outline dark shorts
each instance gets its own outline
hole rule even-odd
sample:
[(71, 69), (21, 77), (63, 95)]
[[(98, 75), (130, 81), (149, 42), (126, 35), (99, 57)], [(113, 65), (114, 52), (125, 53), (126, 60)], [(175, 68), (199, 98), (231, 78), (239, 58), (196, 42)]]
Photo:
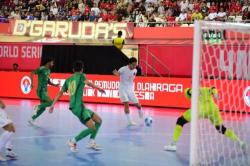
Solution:
[(74, 108), (76, 109), (72, 109), (72, 111), (78, 118), (81, 122), (82, 123), (84, 124), (91, 119), (92, 119), (93, 115), (94, 117), (94, 112), (91, 110), (83, 106), (82, 107), (78, 109)]

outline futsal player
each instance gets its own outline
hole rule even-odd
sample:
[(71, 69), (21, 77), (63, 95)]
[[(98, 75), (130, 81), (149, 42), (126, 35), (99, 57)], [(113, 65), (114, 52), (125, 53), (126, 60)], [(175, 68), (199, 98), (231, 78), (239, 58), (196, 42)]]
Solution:
[(79, 119), (81, 123), (87, 127), (87, 129), (86, 129), (81, 132), (76, 136), (68, 141), (68, 144), (72, 152), (76, 152), (78, 151), (77, 146), (77, 142), (90, 135), (90, 139), (88, 144), (88, 148), (95, 150), (101, 150), (100, 146), (96, 145), (95, 139), (102, 122), (102, 119), (95, 113), (91, 110), (86, 107), (82, 99), (83, 97), (83, 92), (85, 85), (87, 85), (97, 90), (102, 93), (106, 92), (101, 88), (100, 87), (93, 84), (88, 80), (83, 72), (83, 63), (80, 61), (76, 61), (73, 67), (74, 74), (66, 80), (61, 90), (57, 95), (54, 100), (50, 108), (49, 107), (49, 112), (52, 113), (54, 108), (55, 103), (60, 99), (64, 92), (68, 92), (70, 97), (70, 104), (69, 108), (74, 115)]
[(59, 84), (55, 84), (50, 81), (50, 76), (51, 70), (54, 65), (54, 60), (50, 58), (49, 58), (44, 61), (44, 65), (37, 69), (31, 72), (31, 88), (33, 88), (33, 79), (35, 74), (38, 75), (38, 86), (36, 92), (40, 100), (40, 105), (39, 105), (35, 107), (34, 112), (32, 116), (28, 121), (30, 124), (34, 124), (35, 120), (47, 109), (45, 108), (51, 106), (52, 102), (52, 100), (48, 95), (47, 84), (57, 87), (59, 86)]
[(129, 59), (129, 61), (128, 65), (121, 67), (118, 71), (116, 70), (113, 71), (113, 74), (120, 77), (119, 90), (119, 94), (121, 102), (124, 104), (124, 111), (129, 125), (136, 125), (136, 123), (131, 120), (129, 106), (129, 102), (130, 102), (137, 107), (139, 115), (140, 118), (143, 119), (143, 115), (142, 108), (136, 96), (135, 95), (134, 88), (133, 83), (134, 85), (134, 80), (136, 76), (137, 72), (136, 68), (137, 64), (137, 59), (133, 57)]
[(15, 128), (13, 123), (8, 117), (5, 111), (4, 112), (5, 105), (3, 101), (1, 99), (0, 102), (0, 127), (3, 128), (4, 132), (0, 135), (0, 161), (2, 161), (2, 162), (7, 160), (3, 155), (3, 151), (6, 150), (6, 157), (13, 159), (17, 157), (17, 154), (13, 151), (12, 147), (13, 147), (12, 143), (12, 139), (13, 135), (15, 132)]
[[(216, 88), (214, 87), (202, 87), (200, 88), (198, 105), (199, 113), (199, 118), (202, 118), (209, 119), (212, 124), (218, 132), (224, 135), (233, 141), (237, 142), (241, 148), (245, 148), (245, 143), (241, 140), (238, 137), (232, 130), (224, 126), (222, 118), (218, 107), (214, 100), (214, 98), (218, 98), (218, 92)], [(164, 150), (169, 151), (176, 151), (177, 149), (176, 145), (179, 140), (180, 137), (184, 126), (185, 125), (191, 121), (191, 109), (188, 109), (187, 111), (183, 113), (183, 115), (178, 118), (176, 124), (175, 129), (174, 127), (173, 139), (172, 143), (164, 147)], [(189, 99), (191, 98), (192, 94), (192, 90), (191, 88), (187, 88), (186, 90), (185, 88), (185, 96)]]

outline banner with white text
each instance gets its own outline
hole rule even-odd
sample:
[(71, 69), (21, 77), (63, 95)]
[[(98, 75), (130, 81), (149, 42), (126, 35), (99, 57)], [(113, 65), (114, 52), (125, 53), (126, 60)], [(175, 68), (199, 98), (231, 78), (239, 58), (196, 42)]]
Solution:
[[(184, 108), (189, 107), (189, 100), (185, 98), (183, 93), (185, 88), (190, 87), (190, 79), (186, 78), (171, 78), (149, 77), (137, 77), (135, 81), (134, 86), (135, 93), (142, 105), (153, 106), (171, 107), (175, 107)], [(1, 83), (0, 90), (0, 97), (12, 97), (16, 98), (37, 99), (36, 93), (37, 77), (34, 81), (34, 89), (30, 89), (31, 81), (29, 77), (31, 73), (23, 72), (0, 72), (0, 79)], [(88, 87), (85, 88), (84, 93), (84, 102), (109, 103), (120, 103), (118, 88), (119, 84), (119, 77), (114, 76), (102, 75), (87, 75), (87, 79), (106, 90), (106, 94), (102, 94), (96, 90)], [(55, 83), (60, 83), (60, 88), (49, 86), (49, 94), (53, 99), (59, 91), (65, 81), (66, 78), (70, 76), (70, 74), (51, 74), (51, 81)], [(69, 100), (68, 94), (64, 94), (61, 100)]]
[(133, 38), (133, 27), (134, 29), (133, 23), (117, 22), (83, 22), (79, 21), (75, 22), (69, 21), (56, 21), (28, 20), (16, 20), (10, 25), (13, 25), (12, 30), (12, 35), (22, 36), (45, 37), (61, 38), (82, 39), (113, 39), (117, 37), (118, 31), (122, 31), (122, 38)]
[[(191, 79), (189, 78), (173, 78), (151, 77), (136, 77), (134, 84), (135, 93), (142, 105), (147, 106), (173, 107), (178, 108), (190, 108), (190, 100), (184, 96), (184, 89), (190, 87)], [(201, 86), (213, 86), (217, 88), (220, 96), (216, 102), (221, 110), (245, 112), (250, 112), (250, 81), (244, 80), (220, 80), (208, 81), (204, 80)], [(36, 93), (37, 77), (35, 77), (34, 84), (34, 89), (31, 89), (30, 73), (24, 72), (0, 72), (0, 79), (1, 83), (0, 90), (0, 97), (7, 97), (27, 99), (37, 99)], [(118, 88), (119, 84), (119, 78), (111, 75), (87, 75), (87, 79), (91, 81), (95, 84), (103, 88), (106, 92), (106, 94), (102, 94), (96, 90), (89, 87), (85, 87), (83, 100), (86, 102), (105, 103), (120, 103)], [(51, 98), (54, 98), (59, 91), (66, 79), (71, 74), (51, 74), (51, 81), (60, 84), (60, 88), (49, 86), (48, 91)], [(69, 97), (66, 92), (60, 100), (68, 101)]]
[(31, 44), (27, 43), (1, 43), (0, 48), (0, 69), (3, 70), (11, 70), (14, 63), (16, 63), (18, 64), (20, 69), (25, 70), (32, 70), (37, 68), (40, 66), (40, 62), (42, 53), (42, 44), (38, 44), (34, 43)]

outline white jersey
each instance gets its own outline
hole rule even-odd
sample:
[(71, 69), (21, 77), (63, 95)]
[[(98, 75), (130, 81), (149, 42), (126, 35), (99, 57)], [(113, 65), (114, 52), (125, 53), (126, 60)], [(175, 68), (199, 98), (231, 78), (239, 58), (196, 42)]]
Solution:
[(133, 90), (133, 83), (137, 73), (137, 69), (130, 70), (128, 64), (127, 66), (121, 67), (118, 71), (120, 76), (120, 80), (119, 89), (122, 89), (120, 88), (124, 89), (124, 88), (128, 90)]
[(130, 70), (129, 67), (130, 66), (125, 66), (121, 68), (120, 68), (118, 72), (119, 72), (120, 76), (119, 93), (120, 99), (122, 103), (127, 102), (138, 103), (138, 100), (134, 92), (133, 86), (134, 84), (134, 80), (136, 76), (137, 70), (137, 69)]
[(7, 125), (8, 124), (12, 123), (12, 122), (8, 117), (6, 113), (3, 109), (0, 108), (0, 126), (1, 128)]

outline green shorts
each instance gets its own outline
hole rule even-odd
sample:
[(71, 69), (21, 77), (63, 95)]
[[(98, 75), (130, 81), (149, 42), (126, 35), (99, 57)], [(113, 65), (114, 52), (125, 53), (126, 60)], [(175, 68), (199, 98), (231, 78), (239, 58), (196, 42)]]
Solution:
[[(220, 112), (217, 105), (209, 103), (210, 104), (203, 104), (199, 106), (199, 118), (209, 119), (214, 126), (217, 126), (222, 125), (223, 121), (222, 116), (221, 118)], [(188, 110), (184, 112), (183, 116), (189, 123), (191, 120), (191, 109), (188, 109)]]
[(41, 102), (50, 102), (53, 100), (48, 96), (48, 92), (46, 91), (41, 90), (37, 90), (37, 95), (39, 98)]
[(78, 109), (76, 108), (72, 109), (71, 111), (72, 111), (74, 115), (76, 115), (81, 122), (82, 123), (84, 124), (88, 121), (93, 117), (94, 113), (93, 111), (83, 106), (82, 107)]

